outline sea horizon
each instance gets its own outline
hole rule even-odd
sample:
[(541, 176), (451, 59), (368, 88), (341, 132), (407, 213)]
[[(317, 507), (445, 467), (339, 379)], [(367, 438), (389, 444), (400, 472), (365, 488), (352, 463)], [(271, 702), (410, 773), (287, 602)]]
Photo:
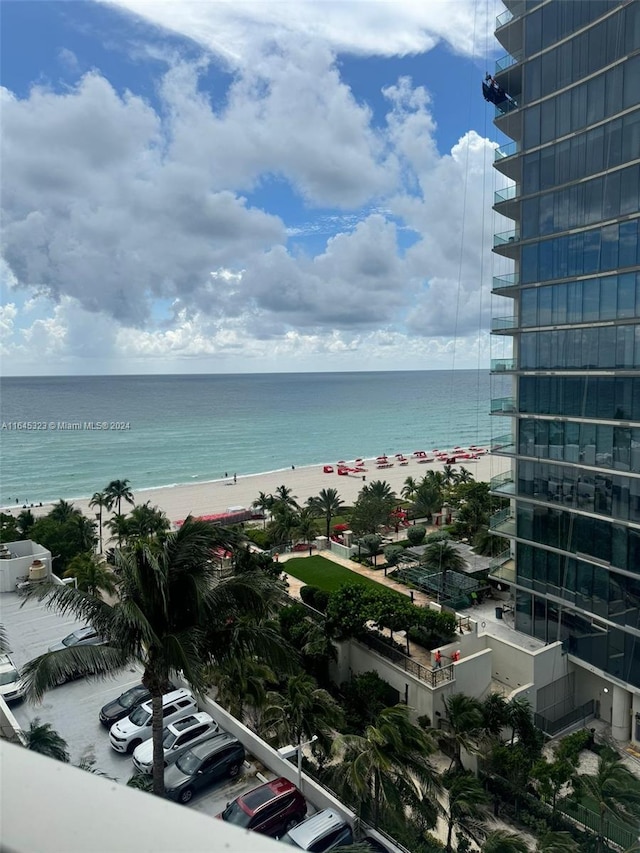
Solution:
[[(230, 476), (255, 475), (352, 459), (424, 449), (487, 444), (499, 423), (489, 415), (491, 392), (489, 370), (452, 370), (288, 372), (284, 373), (6, 377), (1, 377), (2, 471), (0, 482), (0, 506), (87, 498), (114, 479), (128, 479), (134, 492), (221, 480)], [(39, 428), (19, 428), (19, 424), (35, 425)]]

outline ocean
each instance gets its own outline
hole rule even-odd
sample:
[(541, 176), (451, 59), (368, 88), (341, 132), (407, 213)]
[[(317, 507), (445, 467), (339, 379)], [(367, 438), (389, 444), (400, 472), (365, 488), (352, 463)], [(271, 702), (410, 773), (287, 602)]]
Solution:
[(490, 398), (510, 393), (502, 378), (490, 377), (488, 370), (214, 375), (60, 377), (1, 378), (0, 382), (0, 506), (91, 496), (113, 479), (128, 479), (134, 491), (162, 486), (216, 480), (235, 474), (254, 474), (300, 466), (425, 449), (487, 444), (491, 436), (508, 430), (503, 421), (489, 416)]

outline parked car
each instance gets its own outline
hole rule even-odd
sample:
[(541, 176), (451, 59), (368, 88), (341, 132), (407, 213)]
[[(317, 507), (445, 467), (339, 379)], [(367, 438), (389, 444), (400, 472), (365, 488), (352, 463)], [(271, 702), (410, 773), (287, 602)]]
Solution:
[(93, 627), (85, 627), (75, 631), (68, 635), (61, 641), (49, 647), (50, 652), (58, 651), (75, 646), (96, 645), (104, 645), (106, 641)]
[(281, 843), (307, 851), (313, 851), (313, 853), (324, 853), (340, 846), (352, 844), (354, 840), (352, 829), (338, 813), (330, 809), (326, 809), (317, 813), (291, 829), (280, 839)]
[(138, 684), (124, 692), (114, 700), (104, 705), (100, 711), (99, 716), (100, 722), (105, 726), (110, 728), (114, 723), (130, 715), (134, 708), (151, 698), (151, 694), (144, 685)]
[(0, 654), (0, 696), (7, 702), (15, 701), (23, 697), (24, 689), (20, 679), (20, 674), (9, 654)]
[[(152, 717), (152, 704), (150, 700), (135, 708), (128, 717), (117, 722), (111, 727), (109, 735), (110, 744), (114, 750), (123, 753), (131, 753), (144, 741), (151, 737)], [(168, 724), (198, 711), (197, 705), (192, 693), (185, 689), (179, 689), (163, 695), (163, 721)]]
[(307, 803), (300, 791), (290, 782), (284, 778), (277, 778), (242, 795), (227, 805), (226, 809), (216, 817), (233, 824), (277, 839), (305, 819), (307, 811)]
[[(219, 726), (208, 713), (201, 712), (184, 717), (165, 727), (163, 731), (163, 745), (166, 767), (173, 763), (188, 749), (198, 743), (211, 738), (220, 732)], [(138, 745), (133, 754), (133, 763), (138, 772), (151, 774), (153, 765), (153, 742), (151, 738)]]
[(221, 733), (217, 737), (194, 746), (177, 759), (175, 763), (165, 769), (164, 779), (166, 797), (185, 804), (191, 800), (195, 792), (211, 785), (225, 777), (235, 778), (239, 773), (245, 758), (244, 746), (233, 736), (227, 733)]

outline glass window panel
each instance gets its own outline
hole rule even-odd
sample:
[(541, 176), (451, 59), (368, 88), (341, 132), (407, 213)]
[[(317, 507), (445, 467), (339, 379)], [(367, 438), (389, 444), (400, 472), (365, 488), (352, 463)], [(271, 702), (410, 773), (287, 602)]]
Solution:
[(557, 285), (553, 288), (552, 297), (552, 323), (555, 325), (562, 324), (567, 322), (567, 287), (564, 285)]
[[(622, 173), (619, 171), (609, 173), (603, 180), (604, 190), (604, 195), (602, 209), (602, 217), (605, 219), (610, 219), (619, 215), (620, 207), (621, 175), (624, 175), (631, 170), (625, 170)], [(634, 196), (637, 203), (637, 189)]]
[(618, 165), (622, 162), (622, 143), (623, 123), (623, 119), (617, 119), (605, 126), (604, 151), (604, 168), (612, 168)]
[(536, 105), (526, 110), (524, 116), (524, 145), (525, 149), (531, 148), (540, 144), (540, 105)]
[(616, 470), (629, 471), (631, 459), (631, 429), (627, 427), (613, 427), (613, 466)]
[(539, 250), (537, 244), (523, 246), (521, 252), (521, 278), (523, 283), (535, 282), (538, 278), (538, 256)]
[(536, 152), (525, 155), (523, 159), (523, 194), (527, 195), (538, 191), (540, 187), (539, 163), (540, 159), (540, 152)]
[[(583, 240), (583, 268), (577, 272), (583, 272), (586, 274), (600, 271), (601, 233), (599, 229), (585, 232), (582, 236)], [(601, 195), (598, 201), (601, 202)]]
[(615, 269), (618, 265), (618, 225), (611, 225), (601, 229), (601, 264), (600, 268), (603, 270)]
[(620, 65), (606, 72), (605, 79), (605, 94), (606, 98), (605, 105), (607, 115), (613, 115), (619, 112), (622, 108), (623, 82), (623, 67)]
[(551, 332), (538, 332), (538, 367), (542, 369), (549, 369), (552, 367), (551, 360)]
[(635, 280), (636, 276), (632, 273), (628, 273), (617, 276), (617, 316), (620, 318), (630, 318), (636, 316), (636, 310), (635, 306), (636, 296), (636, 287)]
[(554, 277), (553, 262), (553, 240), (548, 240), (538, 244), (538, 265), (539, 263), (538, 277), (540, 281), (550, 280)]
[(610, 418), (615, 407), (615, 379), (608, 377), (600, 377), (597, 382), (598, 397), (597, 408), (597, 416), (600, 418)]
[[(528, 288), (521, 291), (521, 326), (533, 326), (537, 325), (537, 290), (533, 288)], [(634, 295), (635, 293), (635, 282), (634, 284)]]
[(570, 180), (577, 180), (583, 177), (585, 172), (586, 154), (586, 134), (581, 134), (571, 139), (571, 161)]
[(565, 442), (565, 447), (564, 456), (566, 461), (576, 463), (579, 461), (579, 443), (580, 429), (579, 424), (572, 422), (566, 422), (564, 426)]
[(549, 458), (555, 460), (561, 461), (563, 459), (564, 437), (564, 430), (562, 422), (554, 421), (549, 422)]
[(626, 61), (624, 67), (623, 107), (628, 108), (637, 104), (638, 94), (640, 90), (640, 53), (638, 55)]
[(557, 137), (565, 136), (571, 132), (571, 111), (572, 95), (571, 91), (567, 91), (558, 96), (555, 100), (556, 110), (556, 133)]
[(616, 361), (615, 366), (618, 368), (633, 368), (637, 360), (634, 353), (636, 341), (635, 340), (635, 331), (634, 326), (625, 325), (617, 327), (616, 353)]
[(618, 316), (617, 307), (617, 286), (618, 280), (616, 276), (608, 276), (600, 279), (600, 319), (605, 320), (614, 319)]
[(619, 214), (635, 213), (640, 208), (640, 166), (634, 166), (624, 170), (621, 175), (621, 181), (619, 203)]
[[(554, 50), (544, 55), (541, 65), (541, 93), (542, 97), (550, 94), (557, 90), (557, 51)], [(555, 125), (555, 107), (552, 103), (554, 109), (545, 111), (543, 107), (542, 116), (542, 141), (545, 142), (552, 138), (554, 134), (555, 126), (549, 136), (545, 136), (545, 124)]]
[(573, 82), (572, 73), (572, 50), (573, 44), (571, 40), (559, 46), (557, 50), (557, 70), (556, 68), (557, 80), (556, 84), (557, 89), (561, 89)]
[[(604, 118), (605, 114), (605, 79), (604, 75), (599, 75), (588, 82), (587, 109), (587, 123), (592, 124)], [(602, 42), (602, 33), (600, 33), (600, 42)], [(599, 65), (603, 65), (602, 60)], [(593, 32), (595, 35), (595, 28)]]
[(599, 329), (590, 331), (595, 332), (594, 336), (597, 340), (597, 353), (596, 366), (604, 368), (611, 368), (615, 366), (617, 337), (615, 327), (604, 327)]
[(577, 225), (585, 224), (587, 225), (596, 223), (602, 219), (603, 201), (603, 187), (604, 183), (603, 178), (598, 178), (584, 184), (584, 210), (583, 219), (575, 223)]
[(630, 470), (635, 473), (640, 472), (640, 428), (632, 428), (631, 433), (630, 460)]
[(520, 421), (519, 430), (519, 452), (524, 455), (529, 456), (534, 456), (535, 434), (535, 422), (531, 419), (525, 419)]
[(525, 47), (527, 55), (531, 55), (540, 51), (542, 47), (542, 9), (538, 8), (524, 19), (525, 33)]
[(582, 291), (583, 287), (582, 282), (572, 282), (567, 285), (567, 318), (568, 322), (580, 322), (582, 318)]
[(532, 624), (531, 607), (532, 609), (532, 596), (528, 593), (518, 590), (516, 593), (516, 604), (515, 625), (516, 629), (526, 634), (531, 634)]
[(595, 321), (599, 319), (600, 301), (600, 279), (592, 279), (583, 282), (583, 321)]
[(537, 236), (539, 227), (539, 197), (529, 199), (525, 199), (522, 203), (522, 217), (521, 221), (522, 235), (524, 239)]
[(554, 220), (554, 194), (550, 193), (539, 198), (539, 217), (538, 230), (541, 235), (547, 235), (552, 233), (556, 230)]
[(540, 152), (540, 188), (544, 190), (555, 186), (555, 156), (553, 147), (552, 146)]
[(625, 162), (637, 159), (640, 148), (640, 110), (639, 110), (624, 117), (622, 121), (623, 131), (621, 137), (621, 143), (622, 147), (621, 156), (621, 162)]
[(541, 94), (541, 58), (539, 57), (528, 62), (525, 67), (524, 80), (524, 98), (526, 102), (531, 102), (540, 98)]
[(620, 267), (634, 266), (637, 261), (637, 220), (619, 223), (619, 263)]
[(552, 298), (553, 286), (547, 286), (538, 289), (538, 320), (540, 325), (550, 325), (552, 321)]
[[(637, 3), (632, 3), (625, 9), (624, 22), (624, 31), (625, 41), (624, 52), (629, 53), (640, 48), (640, 10)], [(636, 69), (635, 88), (636, 94), (640, 89), (640, 68)], [(636, 58), (640, 61), (640, 55)]]

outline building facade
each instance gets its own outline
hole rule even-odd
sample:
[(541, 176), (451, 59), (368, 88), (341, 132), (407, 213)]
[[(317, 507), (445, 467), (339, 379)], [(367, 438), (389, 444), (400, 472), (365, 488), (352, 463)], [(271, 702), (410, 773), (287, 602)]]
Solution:
[(492, 401), (493, 412), (511, 418), (512, 430), (494, 442), (494, 452), (512, 457), (512, 473), (492, 483), (494, 494), (510, 498), (510, 508), (492, 518), (492, 532), (507, 537), (510, 545), (492, 567), (493, 578), (509, 586), (514, 602), (516, 629), (547, 642), (562, 641), (571, 661), (601, 698), (611, 695), (607, 709), (617, 738), (640, 740), (640, 302), (640, 2), (636, 0), (505, 0), (506, 11), (497, 19), (496, 38), (509, 53), (497, 62), (495, 80), (510, 97), (496, 106), (495, 126), (512, 141), (496, 150), (495, 168), (516, 184), (496, 193), (494, 209), (513, 221), (513, 229), (494, 236), (494, 252), (514, 260), (514, 273), (494, 279), (494, 292), (513, 301), (513, 312), (493, 321), (492, 333), (513, 337), (513, 357), (492, 362), (493, 372), (513, 374), (513, 396)]

